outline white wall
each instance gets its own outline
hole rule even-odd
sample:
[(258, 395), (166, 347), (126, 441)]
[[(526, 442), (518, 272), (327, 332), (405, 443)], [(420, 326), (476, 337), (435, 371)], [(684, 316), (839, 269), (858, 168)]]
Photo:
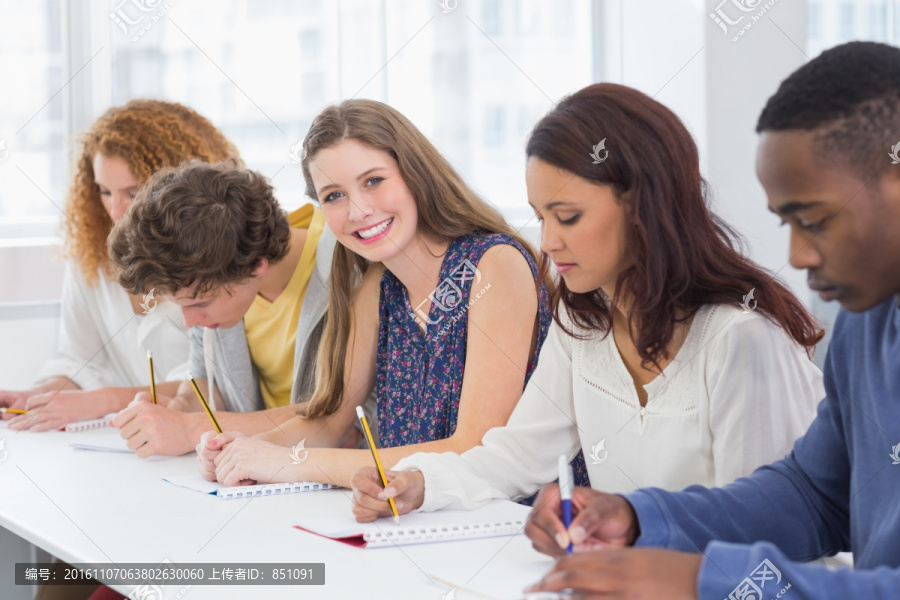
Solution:
[(755, 176), (756, 121), (768, 97), (776, 91), (778, 83), (807, 60), (802, 51), (806, 43), (806, 0), (779, 0), (734, 43), (730, 37), (767, 4), (762, 1), (754, 12), (740, 13), (730, 1), (722, 8), (732, 21), (744, 17), (726, 36), (710, 16), (723, 0), (674, 0), (663, 2), (613, 0), (600, 3), (603, 43), (597, 79), (630, 85), (656, 98), (677, 113), (693, 135), (700, 151), (701, 167), (714, 192), (714, 210), (735, 227), (746, 240), (750, 257), (782, 277), (805, 303), (811, 299), (803, 274), (788, 267), (788, 232), (778, 229), (778, 219), (767, 211), (765, 195)]
[(57, 302), (29, 306), (19, 305), (8, 305), (0, 306), (0, 361), (0, 389), (26, 389), (32, 385), (41, 367), (55, 352), (60, 309)]
[[(708, 15), (722, 0), (708, 0), (706, 14), (699, 15), (704, 21), (705, 66), (706, 72), (707, 174), (716, 194), (718, 212), (740, 231), (748, 243), (751, 257), (786, 281), (803, 301), (809, 304), (811, 299), (804, 272), (793, 269), (788, 263), (788, 230), (778, 228), (779, 219), (768, 211), (765, 194), (755, 175), (755, 157), (757, 142), (756, 121), (767, 100), (777, 89), (781, 81), (808, 60), (802, 49), (806, 46), (806, 0), (779, 0), (736, 42), (731, 41), (731, 31), (727, 37)], [(732, 28), (733, 32), (749, 21), (753, 13), (747, 13), (742, 22)], [(728, 14), (734, 21), (739, 13), (729, 3)], [(761, 2), (756, 9), (761, 10), (769, 2)]]
[(679, 115), (694, 137), (701, 151), (701, 158), (705, 156), (706, 132), (705, 106), (704, 33), (705, 23), (701, 17), (701, 8), (696, 0), (633, 1), (607, 0), (595, 3), (595, 9), (601, 11), (603, 57), (597, 69), (598, 80), (620, 83), (638, 89), (660, 101)]

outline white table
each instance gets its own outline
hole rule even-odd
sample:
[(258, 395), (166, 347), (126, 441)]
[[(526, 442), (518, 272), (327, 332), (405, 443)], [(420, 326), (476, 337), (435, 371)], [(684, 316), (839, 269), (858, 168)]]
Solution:
[[(359, 549), (291, 528), (292, 517), (307, 512), (351, 517), (348, 489), (239, 500), (223, 500), (162, 482), (162, 476), (195, 473), (196, 456), (139, 459), (132, 455), (73, 450), (70, 442), (105, 443), (119, 435), (111, 428), (75, 433), (18, 433), (0, 426), (0, 439), (5, 439), (7, 456), (0, 464), (0, 526), (70, 563), (158, 563), (167, 558), (175, 564), (192, 562), (215, 563), (325, 563), (326, 583), (321, 586), (193, 586), (182, 594), (185, 600), (245, 598), (250, 597), (343, 599), (379, 598), (440, 599), (450, 590), (430, 580), (427, 573), (499, 598), (519, 598), (521, 589), (541, 576), (552, 565), (552, 560), (534, 551), (525, 535), (375, 549)], [(0, 565), (0, 584), (12, 585), (13, 564)], [(166, 586), (166, 600), (182, 591), (182, 586)], [(456, 599), (479, 597), (456, 590)], [(116, 587), (126, 597), (134, 586)], [(18, 562), (30, 562), (25, 555)]]

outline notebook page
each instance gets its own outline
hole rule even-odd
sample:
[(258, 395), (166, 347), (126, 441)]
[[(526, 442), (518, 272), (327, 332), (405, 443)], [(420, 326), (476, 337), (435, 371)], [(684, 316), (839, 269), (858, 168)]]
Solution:
[(68, 432), (84, 431), (108, 426), (108, 421), (114, 417), (117, 413), (111, 413), (102, 418), (90, 420), (80, 421), (67, 424), (59, 429)]
[(257, 496), (270, 496), (328, 489), (336, 487), (331, 485), (312, 482), (304, 482), (265, 484), (227, 487), (217, 482), (209, 482), (198, 474), (193, 475), (171, 476), (162, 479), (177, 486), (226, 499), (245, 498)]
[(356, 523), (350, 513), (344, 517), (327, 517), (305, 516), (295, 520), (293, 524), (313, 533), (335, 539), (362, 536), (369, 546), (418, 543), (455, 539), (468, 539), (501, 535), (513, 535), (523, 532), (530, 508), (510, 501), (495, 500), (480, 508), (470, 511), (449, 510), (433, 512), (420, 512), (401, 515), (399, 527), (390, 516), (371, 523)]
[(70, 447), (74, 449), (105, 452), (120, 453), (129, 453), (134, 454), (133, 450), (128, 449), (126, 440), (120, 437), (99, 443), (69, 443)]

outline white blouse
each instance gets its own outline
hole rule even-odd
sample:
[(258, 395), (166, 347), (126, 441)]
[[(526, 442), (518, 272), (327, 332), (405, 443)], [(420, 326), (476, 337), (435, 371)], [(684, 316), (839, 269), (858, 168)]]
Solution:
[(557, 460), (562, 453), (571, 458), (583, 449), (592, 488), (613, 493), (626, 493), (645, 486), (677, 490), (693, 484), (720, 486), (752, 472), (755, 468), (783, 457), (813, 420), (817, 403), (825, 396), (821, 373), (785, 331), (760, 314), (725, 305), (706, 305), (697, 311), (682, 347), (660, 375), (644, 387), (649, 399), (641, 408), (633, 380), (619, 354), (612, 334), (604, 337), (594, 330), (584, 341), (570, 337), (554, 321), (540, 354), (539, 363), (506, 426), (490, 429), (480, 445), (464, 453), (418, 453), (399, 461), (394, 470), (421, 470), (425, 479), (424, 510), (475, 508), (494, 498), (524, 499), (558, 477)]
[(80, 266), (69, 260), (64, 273), (57, 355), (45, 364), (38, 377), (64, 376), (71, 379), (82, 389), (94, 389), (104, 387), (140, 387), (150, 385), (147, 350), (152, 350), (156, 382), (186, 380), (189, 343), (179, 306), (166, 302), (157, 294), (145, 301), (149, 314), (135, 314), (128, 293), (117, 283), (109, 279), (101, 270), (98, 279), (92, 287), (87, 285)]

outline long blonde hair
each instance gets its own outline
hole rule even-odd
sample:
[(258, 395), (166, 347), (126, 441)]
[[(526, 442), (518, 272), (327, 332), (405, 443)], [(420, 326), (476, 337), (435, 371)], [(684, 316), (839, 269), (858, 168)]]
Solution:
[[(401, 113), (387, 105), (373, 100), (353, 99), (327, 108), (317, 116), (304, 140), (302, 166), (309, 197), (318, 198), (310, 174), (309, 164), (319, 152), (347, 139), (358, 141), (368, 147), (385, 152), (397, 162), (400, 173), (416, 203), (418, 214), (417, 234), (427, 239), (448, 241), (474, 233), (501, 233), (515, 238), (537, 261), (537, 255), (525, 239), (515, 232), (498, 211), (477, 195), (422, 133)], [(353, 300), (362, 278), (370, 262), (338, 243), (335, 249), (331, 271), (329, 301), (326, 325), (318, 351), (315, 389), (303, 412), (308, 419), (333, 414), (339, 407), (344, 396), (345, 371), (353, 366), (346, 364), (347, 350), (352, 347), (350, 337)]]

